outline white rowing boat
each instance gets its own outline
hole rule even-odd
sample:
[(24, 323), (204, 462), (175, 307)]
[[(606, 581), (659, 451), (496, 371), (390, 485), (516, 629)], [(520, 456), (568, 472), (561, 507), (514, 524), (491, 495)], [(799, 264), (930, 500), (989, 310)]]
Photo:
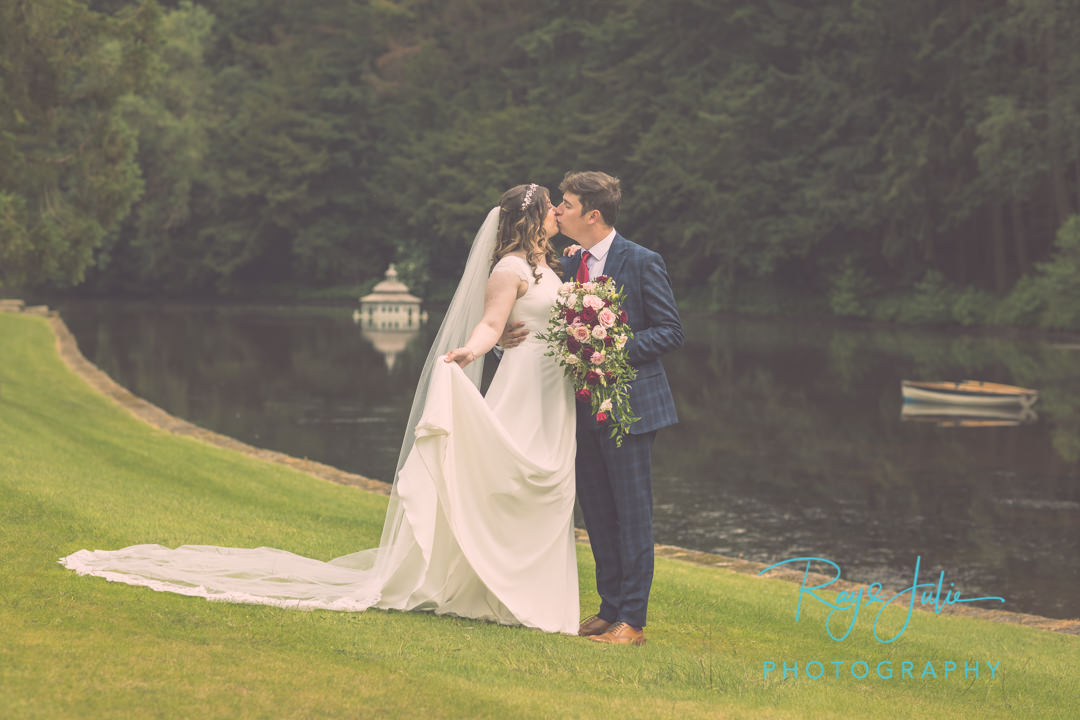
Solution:
[(1014, 405), (1029, 408), (1038, 401), (1038, 391), (1004, 384), (968, 380), (957, 382), (946, 381), (925, 382), (902, 380), (902, 395), (905, 403), (912, 402), (947, 404), (959, 404), (973, 406), (991, 406)]

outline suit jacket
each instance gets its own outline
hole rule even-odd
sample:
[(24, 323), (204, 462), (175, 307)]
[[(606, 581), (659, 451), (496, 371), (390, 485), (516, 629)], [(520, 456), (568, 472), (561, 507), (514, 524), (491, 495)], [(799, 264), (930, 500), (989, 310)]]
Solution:
[[(660, 356), (683, 346), (684, 335), (669, 277), (663, 260), (658, 253), (632, 242), (617, 233), (605, 259), (604, 274), (613, 278), (618, 286), (623, 286), (626, 292), (623, 305), (634, 336), (627, 344), (629, 361), (637, 370), (637, 377), (631, 384), (629, 397), (632, 410), (640, 419), (630, 426), (630, 434), (644, 434), (677, 423), (678, 419), (668, 380)], [(588, 404), (578, 403), (578, 428), (606, 429), (592, 418)], [(562, 260), (565, 279), (574, 278), (583, 256), (580, 252)]]

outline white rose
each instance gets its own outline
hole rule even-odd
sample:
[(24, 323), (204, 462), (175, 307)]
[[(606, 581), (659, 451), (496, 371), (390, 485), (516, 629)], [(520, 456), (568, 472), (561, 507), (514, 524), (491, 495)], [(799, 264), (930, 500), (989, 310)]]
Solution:
[(600, 404), (599, 410), (603, 412), (610, 412), (613, 408), (611, 399), (606, 399)]
[(624, 335), (621, 335), (616, 338), (616, 346), (621, 349), (624, 347), (628, 339), (628, 337)]
[(564, 361), (569, 365), (575, 365), (580, 363), (581, 361), (579, 356), (573, 354), (569, 354), (564, 357)]
[(600, 340), (603, 340), (607, 335), (606, 329), (602, 325), (598, 325), (593, 328), (591, 333), (593, 338)]

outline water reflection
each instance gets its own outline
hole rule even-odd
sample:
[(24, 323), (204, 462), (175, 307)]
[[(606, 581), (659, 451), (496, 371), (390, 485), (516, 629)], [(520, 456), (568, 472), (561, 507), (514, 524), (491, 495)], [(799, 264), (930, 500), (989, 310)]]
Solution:
[[(809, 553), (839, 562), (848, 580), (910, 583), (916, 556), (921, 554), (924, 579), (943, 571), (967, 595), (1004, 595), (1007, 608), (1060, 617), (1080, 616), (1080, 484), (1080, 377), (1074, 372), (1075, 352), (1044, 344), (926, 332), (704, 316), (683, 318), (689, 335), (686, 348), (666, 360), (682, 423), (659, 434), (654, 461), (656, 541), (769, 562)], [(392, 473), (416, 378), (439, 318), (434, 318), (388, 362), (351, 321), (351, 309), (154, 306), (126, 303), (60, 305), (85, 354), (125, 386), (175, 414), (251, 443), (384, 479)], [(902, 377), (970, 377), (1037, 387), (1042, 391), (1038, 417), (1003, 418), (1007, 425), (951, 427), (941, 422), (910, 422), (902, 415), (899, 382)]]
[(969, 428), (1002, 427), (1010, 427), (1033, 423), (1039, 418), (1037, 414), (1031, 407), (975, 407), (951, 404), (919, 402), (921, 403), (904, 403), (901, 408), (900, 417), (902, 421), (913, 422), (928, 422), (940, 427), (965, 427)]
[[(419, 329), (398, 328), (384, 329), (375, 329), (357, 323), (361, 328), (364, 336), (378, 352), (382, 354), (388, 371), (393, 371), (398, 355), (404, 351), (419, 334)], [(354, 324), (357, 319), (354, 314)]]

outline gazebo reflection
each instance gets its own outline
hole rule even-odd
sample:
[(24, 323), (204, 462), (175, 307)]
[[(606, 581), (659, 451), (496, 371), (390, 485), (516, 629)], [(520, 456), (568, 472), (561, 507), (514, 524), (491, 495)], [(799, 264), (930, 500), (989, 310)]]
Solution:
[(360, 299), (360, 310), (354, 310), (353, 321), (361, 327), (363, 334), (384, 357), (388, 370), (393, 370), (398, 355), (418, 333), (421, 326), (427, 319), (427, 314), (421, 310), (421, 299), (409, 293), (408, 287), (398, 280), (396, 268), (391, 264), (386, 272), (385, 279), (376, 285), (371, 293)]

